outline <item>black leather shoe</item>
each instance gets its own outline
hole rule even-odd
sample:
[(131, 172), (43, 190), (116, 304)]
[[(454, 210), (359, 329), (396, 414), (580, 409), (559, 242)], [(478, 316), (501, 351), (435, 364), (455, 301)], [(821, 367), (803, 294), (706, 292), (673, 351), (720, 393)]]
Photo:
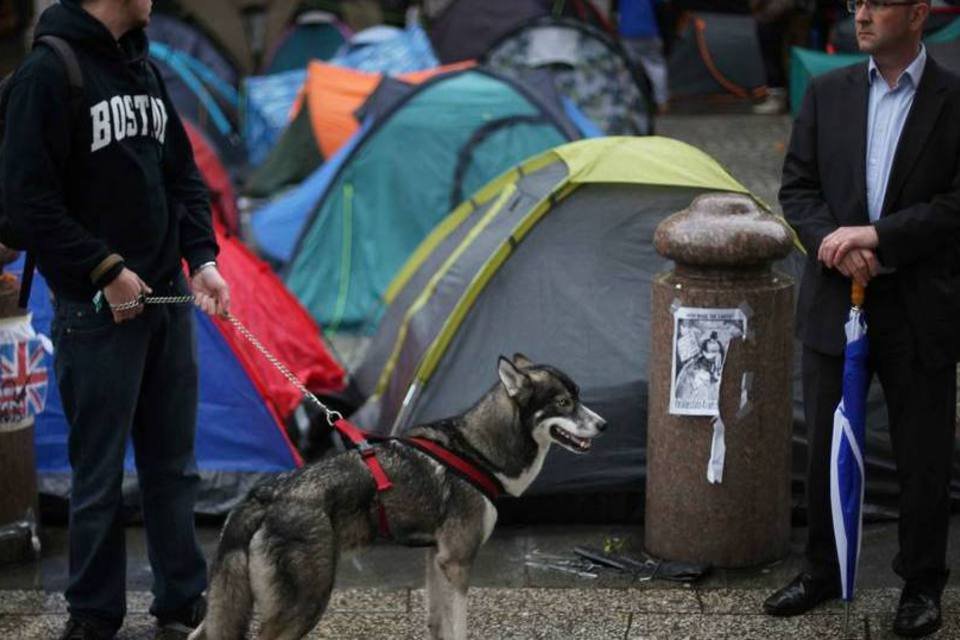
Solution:
[(840, 597), (840, 591), (839, 580), (835, 578), (830, 579), (820, 578), (805, 572), (795, 577), (789, 584), (775, 592), (764, 601), (763, 608), (767, 614), (777, 616), (793, 616), (803, 614), (826, 601)]
[(99, 629), (91, 623), (84, 620), (74, 618), (70, 618), (67, 623), (61, 635), (59, 636), (60, 640), (111, 640), (114, 636)]
[(158, 619), (158, 630), (153, 640), (186, 640), (188, 637), (203, 620), (206, 614), (207, 604), (204, 597), (200, 596), (182, 609), (167, 616), (163, 616)]
[(915, 589), (905, 587), (901, 595), (893, 627), (894, 632), (899, 636), (906, 637), (921, 637), (933, 633), (941, 627), (942, 623), (940, 600), (938, 596)]

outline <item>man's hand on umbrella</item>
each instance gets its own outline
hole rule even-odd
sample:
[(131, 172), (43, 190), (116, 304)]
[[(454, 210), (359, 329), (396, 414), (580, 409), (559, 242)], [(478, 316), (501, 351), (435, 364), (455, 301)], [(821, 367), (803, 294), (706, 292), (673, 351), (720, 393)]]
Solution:
[(818, 253), (818, 260), (828, 268), (840, 268), (839, 266), (849, 252), (855, 249), (876, 249), (879, 243), (879, 239), (875, 228), (871, 224), (861, 226), (848, 226), (840, 227), (825, 237), (821, 243)]
[(867, 249), (853, 249), (845, 254), (836, 267), (842, 274), (854, 280), (861, 285), (866, 287), (871, 279), (878, 274), (880, 266), (879, 262), (874, 251)]

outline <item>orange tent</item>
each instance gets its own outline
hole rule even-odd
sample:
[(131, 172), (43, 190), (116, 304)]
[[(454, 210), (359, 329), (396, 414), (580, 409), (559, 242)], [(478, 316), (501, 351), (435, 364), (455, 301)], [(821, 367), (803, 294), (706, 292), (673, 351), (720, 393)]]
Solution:
[[(329, 158), (359, 130), (360, 125), (355, 114), (383, 80), (384, 74), (359, 71), (314, 61), (308, 65), (307, 77), (291, 112), (291, 122), (265, 161), (251, 177), (245, 189), (246, 194), (257, 197), (267, 196), (286, 186), (298, 183), (312, 173), (325, 159)], [(420, 84), (438, 75), (471, 67), (476, 63), (468, 61), (425, 70), (396, 75), (397, 80), (411, 84)]]

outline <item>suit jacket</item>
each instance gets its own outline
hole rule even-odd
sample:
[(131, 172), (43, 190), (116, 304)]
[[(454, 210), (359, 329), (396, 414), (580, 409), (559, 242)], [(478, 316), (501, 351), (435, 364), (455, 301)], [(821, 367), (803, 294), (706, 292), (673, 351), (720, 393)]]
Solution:
[[(879, 237), (878, 257), (884, 266), (897, 268), (900, 291), (924, 364), (935, 368), (960, 360), (960, 80), (929, 57), (897, 147), (880, 219), (874, 224)], [(868, 225), (865, 158), (867, 133), (868, 75), (866, 62), (821, 75), (810, 84), (795, 122), (785, 163), (779, 198), (786, 217), (808, 253), (797, 308), (797, 335), (805, 345), (826, 354), (842, 355), (845, 343), (843, 328), (850, 306), (850, 280), (835, 270), (826, 269), (815, 259), (822, 239), (839, 226)]]

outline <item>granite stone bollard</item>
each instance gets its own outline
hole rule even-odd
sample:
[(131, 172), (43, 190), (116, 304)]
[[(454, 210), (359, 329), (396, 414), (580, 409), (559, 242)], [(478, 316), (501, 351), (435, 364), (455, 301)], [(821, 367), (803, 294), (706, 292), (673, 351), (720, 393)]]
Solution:
[(661, 558), (732, 567), (752, 566), (785, 556), (789, 549), (791, 497), (790, 488), (792, 418), (793, 279), (771, 268), (773, 262), (790, 254), (793, 236), (783, 220), (761, 210), (750, 197), (733, 194), (705, 194), (695, 199), (690, 207), (667, 218), (657, 228), (654, 241), (657, 252), (675, 262), (675, 270), (658, 274), (653, 283), (652, 332), (648, 422), (645, 545), (649, 552)]

